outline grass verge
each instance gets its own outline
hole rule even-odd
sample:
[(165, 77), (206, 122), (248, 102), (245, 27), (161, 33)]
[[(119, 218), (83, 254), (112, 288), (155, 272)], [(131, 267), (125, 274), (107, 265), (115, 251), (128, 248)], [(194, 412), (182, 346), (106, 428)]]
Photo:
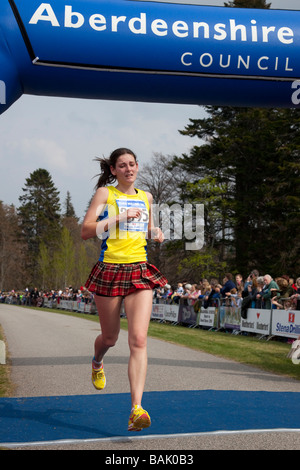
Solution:
[(226, 333), (210, 331), (198, 329), (191, 329), (184, 327), (161, 324), (152, 322), (149, 329), (150, 336), (211, 354), (215, 356), (221, 357), (252, 366), (266, 371), (300, 380), (300, 366), (293, 364), (291, 359), (286, 358), (291, 346), (284, 342), (276, 340), (270, 341), (260, 340), (256, 337), (252, 336), (234, 335)]
[[(6, 358), (6, 364), (4, 365), (0, 364), (0, 397), (6, 396), (10, 396), (12, 394), (13, 390), (13, 385), (10, 379), (10, 369), (9, 358)], [(0, 324), (0, 340), (4, 341), (5, 343), (5, 338)]]

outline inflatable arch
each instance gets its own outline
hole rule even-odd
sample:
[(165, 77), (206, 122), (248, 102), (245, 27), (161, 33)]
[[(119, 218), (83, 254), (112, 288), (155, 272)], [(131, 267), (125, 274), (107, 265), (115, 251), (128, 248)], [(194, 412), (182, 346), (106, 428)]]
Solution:
[(169, 103), (273, 107), (298, 107), (300, 103), (300, 11), (262, 10), (196, 6), (185, 3), (171, 3), (152, 1), (126, 0), (50, 0), (43, 2), (36, 0), (1, 0), (0, 19), (0, 113), (4, 112), (23, 94), (54, 96)]

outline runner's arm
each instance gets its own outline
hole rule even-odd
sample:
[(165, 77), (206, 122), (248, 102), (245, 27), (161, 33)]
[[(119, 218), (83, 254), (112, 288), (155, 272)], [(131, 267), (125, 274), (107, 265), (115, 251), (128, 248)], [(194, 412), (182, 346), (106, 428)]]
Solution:
[(117, 214), (114, 216), (106, 218), (101, 221), (98, 220), (105, 207), (107, 203), (108, 195), (108, 189), (105, 187), (99, 187), (94, 196), (86, 214), (81, 228), (81, 237), (85, 240), (99, 236), (103, 233), (106, 232), (113, 226), (115, 227), (119, 222), (124, 221), (130, 218), (140, 218), (141, 212), (139, 209), (131, 208), (121, 214)]
[(146, 193), (149, 203), (150, 208), (149, 215), (148, 234), (148, 238), (158, 242), (161, 243), (164, 241), (164, 235), (160, 228), (154, 226), (153, 215), (152, 207), (153, 201), (153, 197), (151, 193), (147, 192)]
[(118, 215), (109, 219), (105, 219), (101, 221), (97, 221), (99, 217), (106, 205), (108, 196), (108, 189), (104, 187), (99, 187), (93, 197), (93, 198), (85, 216), (81, 229), (81, 237), (85, 240), (95, 237), (108, 230), (111, 225), (118, 223), (117, 219)]

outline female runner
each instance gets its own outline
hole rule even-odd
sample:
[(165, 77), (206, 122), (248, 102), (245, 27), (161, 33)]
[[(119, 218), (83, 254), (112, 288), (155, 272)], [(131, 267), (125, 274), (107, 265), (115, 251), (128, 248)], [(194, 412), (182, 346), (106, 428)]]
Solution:
[[(152, 195), (134, 187), (139, 166), (135, 155), (130, 149), (122, 148), (114, 150), (108, 159), (99, 159), (101, 171), (95, 193), (82, 225), (82, 238), (86, 239), (101, 235), (102, 239), (100, 258), (92, 270), (85, 285), (87, 289), (95, 294), (95, 299), (100, 321), (101, 333), (95, 340), (95, 353), (92, 363), (92, 381), (96, 389), (101, 390), (106, 386), (106, 380), (103, 367), (103, 357), (110, 347), (114, 346), (118, 338), (120, 327), (120, 311), (123, 298), (128, 324), (128, 339), (130, 354), (128, 369), (132, 406), (128, 423), (128, 431), (138, 431), (151, 425), (149, 414), (141, 406), (147, 368), (147, 334), (152, 309), (153, 287), (164, 286), (168, 281), (154, 266), (147, 263), (147, 243), (146, 238), (150, 237), (159, 242), (165, 239), (159, 227), (153, 227), (151, 213)], [(117, 180), (117, 186), (105, 186)]]

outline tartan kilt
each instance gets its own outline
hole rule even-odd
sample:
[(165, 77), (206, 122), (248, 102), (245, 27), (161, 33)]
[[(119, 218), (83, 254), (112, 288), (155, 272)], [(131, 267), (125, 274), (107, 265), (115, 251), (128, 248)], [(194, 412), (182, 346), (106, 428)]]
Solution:
[(134, 292), (138, 289), (153, 289), (159, 286), (163, 286), (167, 283), (167, 279), (160, 272), (156, 267), (146, 262), (127, 264), (121, 264), (105, 263), (101, 261), (98, 261), (93, 268), (85, 285), (88, 290), (98, 295), (107, 296), (125, 296)]

